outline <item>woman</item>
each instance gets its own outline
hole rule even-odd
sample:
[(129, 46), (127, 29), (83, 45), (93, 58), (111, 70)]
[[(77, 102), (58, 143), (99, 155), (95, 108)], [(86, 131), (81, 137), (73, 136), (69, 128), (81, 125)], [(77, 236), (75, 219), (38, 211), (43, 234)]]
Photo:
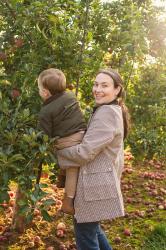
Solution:
[(123, 91), (122, 80), (119, 74), (111, 69), (101, 70), (97, 75), (94, 83), (93, 90), (96, 106), (89, 123), (87, 131), (83, 139), (81, 144), (58, 151), (57, 155), (60, 166), (64, 169), (66, 169), (72, 166), (80, 168), (74, 205), (75, 210), (74, 227), (76, 238), (77, 250), (112, 250), (105, 235), (101, 228), (99, 223), (101, 220), (110, 219), (124, 215), (124, 209), (123, 200), (120, 187), (120, 180), (123, 169), (124, 162), (123, 149), (123, 141), (127, 134), (128, 128), (127, 110), (122, 100)]

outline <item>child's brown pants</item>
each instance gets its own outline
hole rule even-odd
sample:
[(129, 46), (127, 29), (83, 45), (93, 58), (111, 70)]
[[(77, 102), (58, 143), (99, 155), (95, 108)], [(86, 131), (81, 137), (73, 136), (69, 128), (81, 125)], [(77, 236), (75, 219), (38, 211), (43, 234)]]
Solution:
[[(79, 170), (79, 168), (76, 168), (73, 167), (66, 169), (66, 171), (61, 169), (60, 172), (60, 174), (65, 175), (65, 171), (66, 173), (65, 191), (67, 197), (74, 198), (76, 190), (78, 176)], [(82, 140), (84, 135), (84, 131), (79, 131), (81, 132), (78, 132), (69, 136), (61, 138), (56, 141), (56, 149), (64, 149), (64, 148), (73, 146), (78, 144), (81, 143)]]

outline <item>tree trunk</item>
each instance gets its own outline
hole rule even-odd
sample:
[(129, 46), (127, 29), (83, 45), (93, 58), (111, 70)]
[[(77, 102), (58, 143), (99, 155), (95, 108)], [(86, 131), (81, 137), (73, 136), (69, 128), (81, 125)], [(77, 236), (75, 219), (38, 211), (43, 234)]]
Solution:
[(15, 205), (14, 207), (12, 223), (12, 229), (20, 233), (23, 233), (25, 229), (26, 224), (25, 221), (25, 217), (24, 215), (20, 215), (19, 213), (20, 209), (19, 201), (25, 198), (25, 194), (21, 191), (20, 187), (18, 186), (16, 193)]

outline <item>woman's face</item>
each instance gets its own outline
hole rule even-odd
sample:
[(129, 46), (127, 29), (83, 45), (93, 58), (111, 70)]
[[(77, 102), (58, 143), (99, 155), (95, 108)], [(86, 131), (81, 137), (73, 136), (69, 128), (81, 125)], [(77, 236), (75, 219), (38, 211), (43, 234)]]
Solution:
[(121, 87), (119, 85), (116, 89), (114, 86), (114, 83), (112, 78), (108, 75), (103, 73), (99, 73), (96, 77), (93, 87), (93, 88), (92, 92), (95, 99), (96, 104), (100, 105), (109, 103), (115, 99), (116, 99), (117, 96), (119, 92)]

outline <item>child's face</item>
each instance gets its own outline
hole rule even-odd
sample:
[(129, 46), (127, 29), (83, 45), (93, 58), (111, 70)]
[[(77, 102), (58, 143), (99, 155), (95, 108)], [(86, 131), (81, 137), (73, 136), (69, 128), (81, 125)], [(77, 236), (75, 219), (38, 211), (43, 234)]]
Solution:
[(42, 85), (38, 83), (39, 94), (40, 96), (44, 101), (48, 99), (51, 95), (48, 89), (43, 88), (43, 86)]

